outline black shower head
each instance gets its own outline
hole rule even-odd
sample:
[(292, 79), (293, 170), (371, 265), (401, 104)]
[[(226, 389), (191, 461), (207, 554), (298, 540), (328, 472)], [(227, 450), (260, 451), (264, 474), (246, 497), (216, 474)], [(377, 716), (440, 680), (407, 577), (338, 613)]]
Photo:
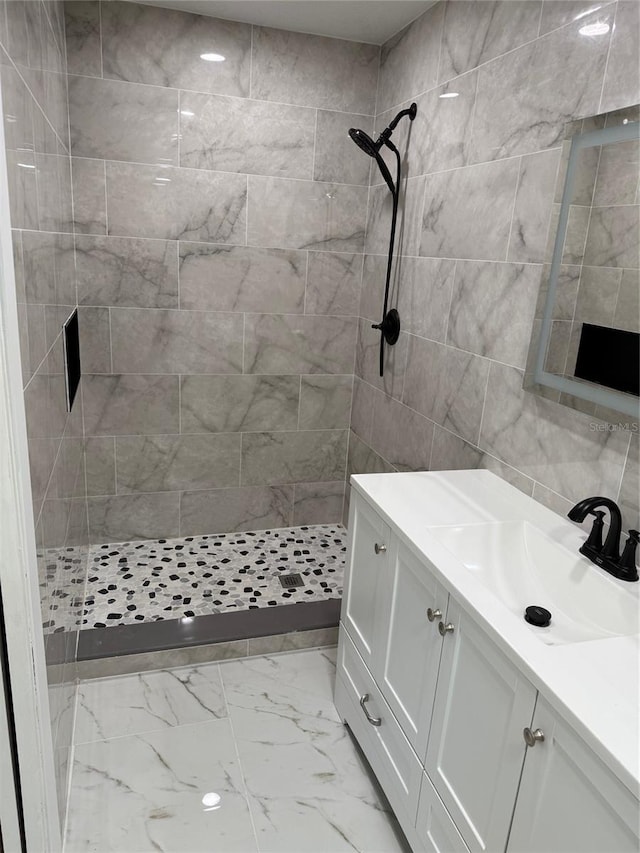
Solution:
[(388, 169), (380, 154), (381, 147), (385, 145), (395, 151), (395, 147), (390, 141), (391, 136), (400, 119), (406, 115), (413, 121), (417, 111), (417, 105), (413, 103), (410, 108), (400, 111), (375, 141), (364, 131), (360, 129), (352, 128), (348, 131), (350, 137), (362, 151), (376, 160), (384, 179), (392, 193), (395, 194), (398, 189), (394, 185)]
[(350, 137), (363, 152), (372, 157), (376, 157), (383, 142), (379, 139), (378, 142), (374, 142), (368, 134), (361, 129), (351, 128), (348, 132)]

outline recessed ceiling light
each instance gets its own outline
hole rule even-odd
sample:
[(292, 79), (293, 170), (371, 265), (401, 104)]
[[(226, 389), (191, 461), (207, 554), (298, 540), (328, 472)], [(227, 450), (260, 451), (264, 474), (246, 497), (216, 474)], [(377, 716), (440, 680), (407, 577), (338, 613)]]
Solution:
[(215, 53), (204, 53), (199, 56), (203, 60), (211, 62), (221, 62), (225, 61), (225, 56)]
[(448, 93), (443, 93), (438, 96), (442, 99), (446, 99), (455, 98), (459, 96), (459, 92), (446, 92)]
[(603, 22), (598, 22), (591, 24), (586, 24), (579, 29), (579, 33), (585, 36), (595, 36), (607, 34), (610, 29), (610, 24)]

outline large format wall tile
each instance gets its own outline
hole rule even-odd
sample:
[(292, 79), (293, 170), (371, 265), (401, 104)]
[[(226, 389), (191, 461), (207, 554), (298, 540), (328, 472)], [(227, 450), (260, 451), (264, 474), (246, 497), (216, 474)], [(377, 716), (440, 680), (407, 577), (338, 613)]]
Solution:
[(222, 488), (239, 485), (240, 467), (240, 435), (234, 434), (217, 435), (161, 436), (129, 436), (116, 438), (117, 494), (131, 493)]
[(398, 342), (393, 346), (385, 346), (384, 353), (384, 377), (379, 376), (379, 359), (381, 334), (379, 330), (373, 329), (370, 321), (360, 319), (358, 330), (358, 337), (356, 349), (355, 370), (356, 375), (378, 389), (399, 400), (402, 395), (410, 336), (401, 332)]
[(241, 314), (113, 308), (111, 312), (111, 326), (114, 373), (242, 373), (243, 319)]
[(180, 109), (180, 165), (195, 168), (294, 178), (312, 178), (314, 149), (315, 111), (307, 108), (259, 101), (186, 92), (181, 96)]
[(634, 0), (619, 0), (616, 9), (615, 25), (611, 38), (611, 45), (607, 65), (599, 112), (605, 112), (640, 102), (640, 64), (638, 60), (638, 33), (640, 29), (640, 5)]
[(299, 403), (300, 381), (298, 376), (196, 376), (181, 377), (181, 428), (183, 433), (226, 432), (237, 432), (267, 430), (291, 430), (297, 428)]
[(305, 301), (305, 314), (357, 315), (360, 295), (360, 284), (362, 275), (363, 259), (362, 254), (351, 254), (320, 252), (309, 252)]
[(509, 246), (509, 260), (537, 263), (547, 260), (547, 244), (551, 215), (552, 203), (560, 155), (559, 148), (522, 157), (521, 159)]
[(72, 186), (73, 190), (74, 216), (73, 221), (75, 233), (106, 234), (106, 187), (105, 164), (102, 160), (97, 160), (78, 158), (72, 158)]
[(76, 268), (79, 304), (148, 308), (178, 308), (178, 269), (177, 244), (158, 240), (76, 235)]
[(589, 265), (633, 268), (637, 269), (640, 265), (639, 241), (640, 227), (640, 207), (635, 205), (613, 207), (595, 207), (591, 208), (584, 258), (584, 263)]
[(85, 430), (87, 435), (156, 434), (179, 433), (179, 380), (177, 376), (145, 375), (122, 375), (104, 376), (87, 374), (83, 379), (83, 397), (85, 417)]
[(249, 182), (248, 241), (250, 245), (356, 252), (362, 251), (364, 237), (366, 214), (367, 188), (307, 181), (299, 181), (251, 176)]
[(349, 128), (359, 128), (371, 135), (373, 131), (373, 120), (371, 116), (324, 110), (318, 110), (315, 143), (314, 170), (313, 179), (320, 181), (364, 185), (368, 185), (371, 165), (371, 159), (356, 147), (348, 134)]
[(447, 339), (448, 344), (515, 366), (524, 367), (528, 350), (531, 326), (534, 318), (540, 272), (538, 266), (501, 263), (457, 262)]
[(402, 259), (398, 266), (397, 305), (401, 320), (401, 326), (404, 331), (437, 341), (445, 341), (456, 261), (407, 257)]
[(494, 163), (483, 164), (427, 176), (425, 187), (425, 204), (422, 222), (422, 236), (419, 253), (424, 256), (496, 260), (505, 260), (510, 231), (511, 219), (518, 175), (518, 162), (512, 159)]
[(102, 68), (100, 20), (100, 3), (96, 0), (73, 0), (73, 2), (66, 2), (64, 11), (67, 53), (67, 68), (69, 74), (79, 74), (100, 77)]
[(438, 63), (444, 11), (444, 3), (439, 3), (384, 44), (381, 50), (377, 108), (378, 112), (388, 109), (420, 94), (433, 87), (437, 83)]
[(178, 164), (178, 91), (169, 89), (95, 78), (69, 76), (69, 112), (72, 154), (76, 156), (147, 163)]
[(517, 153), (524, 154), (555, 145), (562, 141), (565, 123), (571, 119), (597, 113), (600, 88), (609, 45), (609, 34), (586, 37), (579, 32), (580, 28), (597, 21), (612, 26), (615, 6), (609, 5), (599, 12), (578, 21), (488, 63), (480, 71), (473, 135), (474, 158), (478, 160), (496, 159)]
[(640, 440), (637, 434), (632, 434), (620, 489), (619, 503), (623, 514), (624, 529), (638, 529), (640, 525), (639, 497), (640, 491)]
[[(249, 95), (249, 77), (251, 42), (251, 29), (249, 25), (181, 12), (112, 0), (101, 5), (102, 31), (103, 73), (108, 78), (179, 88), (242, 96)], [(203, 61), (200, 56), (213, 51), (225, 57), (221, 62)]]
[(292, 524), (296, 526), (310, 524), (326, 524), (339, 523), (342, 519), (345, 485), (344, 480), (326, 483), (299, 483), (294, 486), (294, 503)]
[(293, 315), (247, 314), (245, 324), (245, 350), (244, 373), (273, 373), (277, 374), (328, 373), (344, 374), (353, 371), (356, 320), (348, 317), (300, 316)]
[(113, 235), (195, 240), (210, 242), (244, 244), (246, 235), (246, 176), (189, 169), (179, 169), (169, 166), (152, 166), (107, 162), (107, 198), (109, 217), (109, 234)]
[[(489, 366), (489, 361), (468, 353), (415, 337), (410, 340), (407, 368), (404, 385), (403, 402), (436, 423), (449, 429), (468, 441), (477, 444)], [(424, 364), (429, 365), (429, 370), (425, 371)]]
[(305, 253), (296, 250), (271, 249), (191, 243), (180, 241), (180, 307), (198, 310), (302, 313), (304, 306), (306, 266), (307, 261)]
[(298, 428), (302, 430), (309, 429), (340, 429), (349, 427), (352, 398), (353, 382), (353, 376), (329, 376), (316, 375), (301, 377), (300, 396), (300, 410)]
[(523, 377), (521, 371), (493, 362), (491, 366), (482, 429), (481, 444), (493, 454), (537, 481), (572, 500), (578, 500), (590, 494), (617, 495), (629, 439), (629, 435), (621, 431), (595, 430), (590, 428), (591, 417), (566, 408), (522, 390)]
[[(407, 145), (408, 174), (414, 176), (462, 166), (468, 164), (472, 121), (475, 103), (478, 75), (475, 71), (458, 78), (450, 83), (432, 90), (417, 98), (417, 111), (415, 119), (409, 124), (407, 119), (403, 119), (403, 129), (409, 128), (410, 133)], [(385, 114), (381, 128), (393, 118), (392, 112)]]
[(434, 425), (431, 421), (399, 402), (379, 392), (376, 397), (373, 418), (371, 447), (398, 470), (428, 470), (431, 452)]
[(479, 467), (482, 457), (481, 451), (450, 431), (435, 424), (430, 463), (430, 470), (439, 471), (449, 470), (472, 469)]
[(242, 439), (242, 458), (241, 481), (243, 485), (271, 485), (287, 483), (332, 481), (344, 478), (345, 472), (348, 430), (318, 430), (312, 431), (261, 433), (245, 433)]
[(438, 79), (442, 81), (448, 80), (536, 38), (541, 10), (541, 0), (522, 0), (515, 4), (506, 0), (483, 2), (477, 5), (471, 0), (457, 0), (446, 4)]
[(88, 498), (89, 516), (89, 525), (93, 542), (105, 543), (129, 540), (170, 538), (179, 536), (179, 502), (180, 496), (178, 492), (166, 492), (164, 493), (95, 497)]
[[(396, 254), (419, 255), (421, 236), (422, 216), (425, 198), (424, 188), (428, 178), (420, 176), (408, 178), (404, 186), (404, 193), (398, 212)], [(387, 253), (389, 244), (392, 209), (392, 197), (385, 183), (370, 188), (367, 218), (365, 252), (373, 254)]]
[(285, 527), (291, 525), (294, 486), (283, 486), (235, 488), (208, 491), (184, 492), (181, 497), (181, 516), (180, 531), (183, 536)]
[(379, 51), (377, 46), (262, 27), (254, 27), (253, 40), (251, 94), (253, 98), (372, 115), (375, 105), (375, 88)]
[(115, 437), (109, 436), (107, 437), (85, 437), (85, 444), (86, 474), (87, 480), (87, 494), (96, 496), (116, 494), (115, 449)]

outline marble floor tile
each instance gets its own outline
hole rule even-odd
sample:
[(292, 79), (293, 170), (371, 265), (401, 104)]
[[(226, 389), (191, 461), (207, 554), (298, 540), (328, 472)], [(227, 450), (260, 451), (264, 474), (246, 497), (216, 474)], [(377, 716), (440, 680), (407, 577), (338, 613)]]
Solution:
[(207, 666), (155, 671), (111, 678), (91, 680), (80, 684), (75, 729), (75, 743), (80, 744), (128, 735), (135, 735), (192, 723), (206, 722), (228, 716), (217, 665)]
[(333, 704), (331, 691), (335, 674), (335, 664), (332, 657), (321, 652), (304, 653), (252, 659), (226, 664), (221, 669), (260, 850), (275, 853), (289, 853), (350, 850), (390, 852), (402, 849), (388, 807), (365, 771), (362, 761), (347, 731), (342, 725)]
[[(385, 799), (333, 706), (336, 649), (328, 649), (273, 655), (192, 668), (179, 668), (140, 676), (120, 676), (81, 686), (84, 704), (105, 705), (105, 688), (110, 698), (117, 695), (120, 707), (139, 713), (137, 726), (155, 725), (157, 711), (161, 730), (115, 737), (76, 746), (65, 853), (144, 851), (243, 853), (337, 853), (356, 850), (365, 853), (408, 853), (408, 848)], [(189, 713), (216, 713), (221, 675), (230, 717), (199, 723), (189, 721)], [(204, 709), (175, 703), (168, 715), (178, 711), (178, 723), (167, 722), (167, 702), (179, 695), (185, 703), (195, 698), (203, 701)], [(105, 725), (110, 713), (100, 707), (100, 723)], [(207, 806), (214, 793), (221, 798), (217, 806)], [(188, 677), (189, 694), (181, 692)]]
[[(149, 851), (240, 853), (254, 853), (257, 849), (229, 719), (223, 719), (144, 734), (99, 741), (76, 747), (65, 853)], [(219, 808), (208, 807), (204, 798), (206, 794), (219, 796)]]

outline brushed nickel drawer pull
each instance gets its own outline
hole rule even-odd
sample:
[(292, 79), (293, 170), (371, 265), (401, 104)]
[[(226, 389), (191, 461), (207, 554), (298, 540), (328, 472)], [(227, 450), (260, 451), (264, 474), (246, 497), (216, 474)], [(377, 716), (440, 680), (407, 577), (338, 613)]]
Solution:
[(369, 723), (374, 726), (377, 727), (381, 726), (383, 719), (372, 717), (369, 713), (366, 707), (366, 703), (369, 699), (369, 694), (365, 692), (360, 698), (360, 705)]

